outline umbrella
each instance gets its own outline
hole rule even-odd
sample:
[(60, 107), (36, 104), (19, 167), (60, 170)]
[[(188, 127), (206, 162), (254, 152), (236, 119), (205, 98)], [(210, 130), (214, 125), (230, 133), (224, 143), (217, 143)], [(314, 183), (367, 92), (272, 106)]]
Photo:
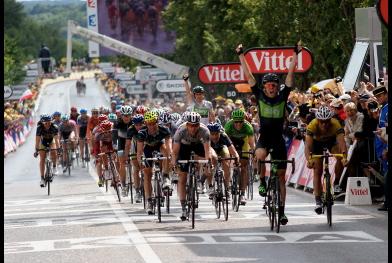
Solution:
[(22, 95), (20, 99), (19, 98), (19, 102), (20, 102), (27, 99), (31, 99), (33, 96), (33, 94), (30, 89), (27, 89)]

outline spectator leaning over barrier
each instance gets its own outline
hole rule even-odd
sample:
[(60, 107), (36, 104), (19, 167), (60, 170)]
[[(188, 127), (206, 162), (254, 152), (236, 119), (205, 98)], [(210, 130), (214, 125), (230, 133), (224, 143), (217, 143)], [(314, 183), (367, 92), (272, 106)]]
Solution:
[(355, 139), (355, 133), (357, 132), (361, 132), (363, 128), (363, 120), (364, 116), (362, 113), (358, 112), (355, 103), (351, 102), (348, 102), (344, 107), (345, 112), (347, 117), (346, 119), (344, 128), (345, 132), (345, 139), (347, 147), (348, 149), (350, 145), (352, 145)]
[(373, 90), (373, 94), (381, 106), (380, 113), (378, 128), (376, 134), (377, 134), (376, 141), (376, 150), (377, 156), (382, 164), (382, 171), (384, 175), (385, 179), (384, 189), (385, 199), (383, 206), (378, 209), (384, 211), (388, 211), (390, 204), (390, 192), (387, 188), (388, 176), (388, 157), (387, 159), (388, 147), (387, 140), (385, 140), (385, 136), (383, 136), (383, 129), (385, 134), (388, 126), (388, 92), (385, 86), (380, 86)]

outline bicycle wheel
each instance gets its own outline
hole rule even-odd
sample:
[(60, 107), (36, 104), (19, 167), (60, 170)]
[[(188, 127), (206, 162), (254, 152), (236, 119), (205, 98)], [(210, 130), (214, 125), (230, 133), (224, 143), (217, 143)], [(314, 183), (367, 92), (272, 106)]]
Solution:
[(191, 191), (191, 200), (192, 224), (192, 229), (194, 229), (195, 225), (195, 217), (196, 201), (197, 203), (196, 196), (196, 190), (197, 192), (196, 185), (196, 178), (197, 177), (193, 176), (193, 181)]
[(50, 162), (48, 161), (47, 160), (46, 166), (46, 170), (45, 183), (47, 184), (47, 188), (48, 196), (50, 195), (50, 168), (51, 170), (50, 166)]
[(325, 199), (325, 203), (327, 210), (327, 222), (330, 227), (332, 226), (332, 195), (330, 190), (331, 188), (330, 180), (330, 176), (326, 176), (326, 188)]
[(67, 164), (68, 176), (72, 175), (71, 174), (71, 167), (72, 157), (69, 156), (72, 156), (71, 150), (69, 148), (67, 151)]
[(239, 177), (239, 173), (237, 169), (236, 168), (233, 172), (233, 181), (232, 188), (233, 186), (232, 195), (233, 199), (232, 203), (232, 207), (235, 212), (238, 212), (239, 208), (239, 183), (238, 181)]
[(160, 186), (161, 180), (158, 178), (160, 178), (160, 174), (157, 173), (155, 176), (156, 178), (155, 180), (156, 186), (155, 192), (156, 196), (156, 202), (158, 217), (158, 221), (161, 222), (161, 197), (162, 199), (161, 184)]
[(120, 201), (121, 203), (121, 197), (120, 190), (118, 186), (118, 183), (119, 177), (116, 171), (113, 161), (110, 161), (110, 168), (112, 175), (112, 183), (117, 195), (119, 203)]
[(128, 181), (127, 185), (128, 185), (127, 189), (127, 193), (131, 194), (130, 195), (131, 200), (131, 204), (133, 204), (133, 190), (132, 173), (132, 168), (130, 164), (128, 164)]
[(225, 221), (228, 221), (228, 216), (229, 210), (228, 212), (229, 208), (228, 210), (229, 204), (229, 189), (226, 189), (225, 187), (224, 194), (225, 192), (225, 197), (223, 201), (222, 202), (222, 208)]
[(170, 211), (170, 193), (169, 191), (165, 191), (165, 197), (166, 205), (165, 203), (166, 207), (166, 211), (169, 215)]
[(253, 200), (253, 186), (254, 182), (253, 167), (252, 165), (248, 165), (248, 199)]
[(279, 206), (281, 202), (280, 193), (280, 189), (279, 180), (277, 177), (275, 181), (276, 197), (275, 209), (276, 215), (276, 222), (275, 220), (276, 226), (276, 233), (279, 233), (280, 229), (280, 224), (281, 214), (279, 212)]

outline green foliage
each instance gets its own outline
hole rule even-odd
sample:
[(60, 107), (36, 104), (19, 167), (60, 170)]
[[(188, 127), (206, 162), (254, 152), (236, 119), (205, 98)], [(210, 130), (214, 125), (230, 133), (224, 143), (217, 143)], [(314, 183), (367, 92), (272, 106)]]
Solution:
[(23, 65), (21, 62), (22, 53), (18, 46), (17, 41), (9, 36), (5, 35), (4, 44), (4, 85), (11, 85), (21, 81), (24, 74), (22, 70)]

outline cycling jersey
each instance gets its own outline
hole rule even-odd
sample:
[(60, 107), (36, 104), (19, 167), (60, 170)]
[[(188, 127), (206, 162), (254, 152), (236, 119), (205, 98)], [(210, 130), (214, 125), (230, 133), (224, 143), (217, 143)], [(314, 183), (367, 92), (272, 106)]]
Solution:
[(83, 117), (80, 115), (77, 120), (77, 124), (79, 127), (79, 136), (80, 138), (84, 138), (86, 137), (87, 129), (89, 118), (89, 116)]
[(252, 91), (256, 98), (258, 105), (258, 111), (260, 123), (260, 139), (270, 140), (274, 140), (279, 139), (283, 132), (283, 126), (285, 119), (285, 111), (289, 94), (290, 94), (291, 88), (285, 85), (280, 91), (277, 97), (273, 98), (270, 98), (266, 96), (260, 83), (255, 85), (256, 86), (252, 86)]
[(93, 117), (89, 118), (89, 119), (87, 127), (87, 132), (93, 133), (92, 132), (93, 130), (99, 123), (98, 117)]
[(39, 123), (36, 130), (36, 136), (40, 136), (41, 138), (41, 144), (45, 146), (45, 147), (49, 147), (52, 142), (53, 142), (53, 138), (58, 134), (58, 127), (54, 124), (52, 123), (48, 129), (45, 129), (44, 125), (40, 123)]
[(108, 151), (113, 151), (112, 139), (112, 135), (111, 132), (103, 132), (101, 128), (98, 126), (97, 126), (93, 129), (92, 134), (94, 139), (93, 150), (92, 154), (96, 156), (97, 155), (101, 152), (101, 143), (102, 145), (102, 146), (106, 146)]
[(159, 124), (157, 133), (152, 135), (148, 133), (148, 131), (147, 127), (144, 127), (137, 133), (136, 138), (139, 141), (144, 142), (145, 145), (150, 146), (155, 146), (160, 145), (162, 144), (164, 139), (166, 138), (170, 138), (170, 132), (168, 128), (164, 126), (160, 125)]
[(233, 142), (233, 143), (236, 147), (236, 148), (241, 146), (241, 148), (243, 144), (248, 142), (248, 137), (253, 136), (254, 134), (252, 125), (247, 121), (245, 120), (240, 130), (236, 130), (234, 127), (234, 120), (229, 120), (231, 121), (227, 122), (224, 128), (226, 133), (230, 138)]
[(128, 128), (132, 126), (132, 122), (125, 123), (122, 119), (118, 119), (118, 120), (113, 127), (112, 133), (113, 135), (113, 140), (114, 144), (117, 144), (117, 149), (121, 151), (124, 150), (125, 150), (125, 146), (127, 135)]
[(196, 136), (193, 136), (189, 134), (187, 129), (186, 124), (182, 124), (177, 130), (173, 138), (174, 142), (176, 143), (180, 143), (186, 145), (188, 145), (200, 143), (208, 143), (210, 140), (210, 132), (207, 127), (203, 124), (201, 123), (199, 128), (195, 135)]
[(76, 130), (76, 124), (73, 120), (69, 120), (68, 123), (68, 124), (61, 123), (59, 127), (60, 134), (62, 138), (67, 139), (72, 132)]
[(333, 118), (331, 119), (331, 123), (329, 126), (327, 131), (321, 131), (318, 126), (318, 121), (317, 119), (313, 119), (308, 125), (306, 130), (306, 134), (310, 136), (316, 141), (321, 142), (325, 142), (334, 141), (336, 140), (336, 136), (340, 134), (344, 134), (344, 130), (337, 119)]
[(199, 104), (195, 102), (193, 102), (193, 105), (189, 106), (186, 110), (191, 112), (195, 112), (199, 113), (201, 117), (201, 121), (200, 122), (206, 125), (209, 123), (209, 114), (211, 110), (212, 112), (213, 107), (212, 103), (210, 101), (204, 100), (203, 100), (201, 104)]
[(73, 120), (76, 124), (77, 122), (77, 120), (80, 115), (81, 114), (77, 113), (75, 114), (70, 114), (70, 120)]
[(231, 140), (227, 134), (225, 132), (221, 131), (220, 134), (219, 139), (215, 144), (211, 139), (211, 146), (215, 151), (217, 154), (221, 153), (224, 147), (229, 147), (233, 144)]

